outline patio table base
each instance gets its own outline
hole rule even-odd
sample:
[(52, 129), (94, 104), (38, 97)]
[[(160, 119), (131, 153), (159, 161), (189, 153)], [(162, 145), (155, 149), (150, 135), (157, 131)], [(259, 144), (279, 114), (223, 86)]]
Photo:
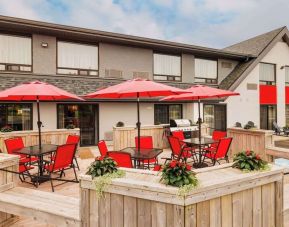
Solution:
[(195, 168), (201, 168), (208, 167), (208, 164), (206, 163), (194, 163), (193, 166)]

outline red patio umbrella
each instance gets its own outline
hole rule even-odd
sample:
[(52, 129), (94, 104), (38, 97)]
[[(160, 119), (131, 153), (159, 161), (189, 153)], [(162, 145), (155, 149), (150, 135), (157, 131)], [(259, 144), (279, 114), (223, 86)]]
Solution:
[(178, 101), (183, 100), (181, 101), (190, 100), (198, 100), (198, 109), (199, 115), (198, 119), (199, 135), (199, 140), (201, 143), (201, 124), (200, 107), (200, 103), (201, 99), (220, 98), (239, 95), (239, 93), (234, 92), (215, 88), (203, 85), (195, 85), (190, 88), (185, 90), (186, 91), (190, 92), (191, 93), (187, 93), (178, 95), (174, 95), (163, 98), (162, 101)]
[(41, 148), (41, 129), (42, 123), (40, 120), (40, 114), (39, 101), (52, 101), (69, 99), (84, 100), (79, 97), (66, 91), (56, 87), (50, 84), (37, 81), (32, 82), (28, 82), (5, 90), (0, 92), (0, 100), (7, 101), (37, 101), (37, 113), (38, 119), (37, 123), (39, 136), (39, 145)]
[[(127, 98), (136, 98), (137, 104), (137, 121), (136, 125), (138, 130), (138, 140), (139, 138), (138, 144), (140, 144), (140, 129), (141, 125), (140, 120), (140, 115), (139, 108), (140, 98), (145, 97), (156, 97), (172, 95), (180, 94), (188, 92), (181, 89), (158, 83), (145, 79), (137, 79), (129, 80), (119, 84), (88, 94), (84, 97), (89, 98), (108, 98), (112, 99)], [(140, 148), (140, 145), (137, 147)]]

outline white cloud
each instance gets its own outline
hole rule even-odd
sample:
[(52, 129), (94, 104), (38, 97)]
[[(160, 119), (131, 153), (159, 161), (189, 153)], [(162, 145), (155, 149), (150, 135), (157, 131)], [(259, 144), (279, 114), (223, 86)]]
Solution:
[(274, 29), (287, 24), (289, 20), (289, 5), (286, 0), (186, 0), (103, 0), (5, 0), (0, 0), (0, 14), (31, 19), (48, 21), (58, 23), (109, 31), (161, 39), (166, 39), (199, 45), (214, 47), (223, 47), (242, 40)]

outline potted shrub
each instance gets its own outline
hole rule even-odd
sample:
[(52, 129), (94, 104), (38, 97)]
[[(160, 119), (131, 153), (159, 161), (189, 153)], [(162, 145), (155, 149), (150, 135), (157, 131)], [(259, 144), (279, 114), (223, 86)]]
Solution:
[(191, 166), (190, 166), (184, 162), (174, 160), (162, 166), (161, 177), (160, 182), (162, 183), (180, 188), (178, 194), (181, 196), (185, 196), (187, 193), (198, 185), (198, 180), (195, 175), (191, 170)]
[(237, 168), (243, 171), (254, 171), (265, 170), (269, 169), (269, 166), (267, 162), (261, 159), (260, 155), (256, 154), (254, 151), (248, 150), (239, 153), (235, 155), (234, 160), (233, 158), (234, 163), (232, 166), (233, 168)]
[(13, 130), (13, 128), (7, 125), (3, 127), (2, 127), (0, 131), (3, 133), (10, 132), (14, 131)]
[(102, 197), (104, 189), (110, 184), (112, 179), (115, 178), (123, 177), (125, 174), (125, 172), (117, 169), (117, 164), (112, 158), (108, 157), (96, 157), (94, 162), (90, 165), (86, 173), (87, 175), (91, 175), (92, 179), (94, 179), (95, 183), (95, 187), (96, 193), (98, 198)]

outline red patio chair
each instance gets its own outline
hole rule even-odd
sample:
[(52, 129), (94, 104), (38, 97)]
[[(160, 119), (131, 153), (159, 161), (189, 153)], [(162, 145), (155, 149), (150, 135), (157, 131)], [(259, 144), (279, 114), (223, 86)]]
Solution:
[[(140, 139), (140, 149), (153, 149), (153, 141), (152, 136), (141, 136)], [(151, 163), (154, 167), (158, 162), (157, 158), (153, 158), (153, 159), (144, 160), (142, 161), (144, 165), (148, 167), (149, 169)], [(138, 150), (139, 147), (138, 140), (138, 136), (136, 136), (135, 139), (135, 145)]]
[[(214, 130), (212, 134), (212, 139), (216, 141), (218, 141), (222, 138), (225, 138), (227, 136), (227, 132), (225, 131)], [(214, 143), (209, 146), (212, 148), (217, 148), (218, 144), (218, 142)]]
[(227, 156), (232, 140), (231, 136), (230, 138), (226, 137), (225, 138), (221, 138), (218, 143), (217, 148), (207, 148), (205, 149), (207, 152), (204, 156), (212, 161), (213, 165), (217, 164), (216, 163), (217, 161), (220, 165), (220, 160), (226, 160), (227, 164), (229, 162), (228, 155)]
[(33, 169), (35, 168), (31, 166), (32, 159), (33, 161), (37, 161), (38, 159), (34, 157), (34, 158), (27, 157), (26, 155), (14, 153), (14, 151), (24, 148), (24, 144), (22, 138), (20, 137), (14, 137), (16, 138), (12, 138), (4, 140), (5, 145), (7, 150), (7, 153), (10, 154), (18, 155), (19, 157), (19, 166), (18, 170), (19, 178), (23, 183), (25, 180), (25, 175), (28, 175), (32, 180), (29, 170)]
[[(76, 135), (68, 135), (66, 142), (66, 144), (76, 144), (76, 148), (78, 145), (80, 140), (80, 136)], [(76, 166), (78, 169), (79, 171), (80, 169), (76, 156), (74, 156), (74, 160), (76, 164)]]
[(187, 144), (182, 140), (185, 140), (184, 132), (182, 131), (173, 131), (172, 134), (172, 136), (178, 138), (180, 141), (181, 145), (182, 145), (184, 150), (194, 152), (195, 150), (195, 148), (193, 147), (188, 147)]
[(104, 140), (100, 140), (97, 145), (100, 153), (101, 155), (101, 157), (103, 157), (107, 156), (108, 149), (105, 141)]
[(74, 172), (75, 178), (75, 182), (78, 182), (74, 162), (73, 162), (76, 149), (77, 145), (75, 144), (64, 144), (66, 145), (62, 145), (58, 146), (55, 155), (54, 159), (53, 159), (45, 165), (45, 168), (48, 172), (51, 184), (52, 190), (54, 193), (54, 189), (53, 180), (51, 176), (53, 172), (54, 173), (60, 172), (60, 177), (59, 175), (60, 179), (64, 173), (64, 171), (72, 168)]
[(190, 150), (186, 150), (184, 149), (185, 147), (177, 137), (169, 136), (168, 139), (170, 145), (171, 151), (172, 149), (171, 159), (174, 159), (178, 160), (182, 159), (186, 162), (188, 158), (194, 158)]
[(118, 151), (108, 151), (107, 153), (108, 157), (110, 157), (116, 161), (118, 165), (118, 167), (133, 168), (132, 161), (130, 153)]
[(38, 160), (38, 158), (34, 157), (27, 157), (26, 155), (20, 154), (15, 153), (15, 151), (19, 150), (23, 148), (24, 148), (24, 144), (22, 138), (20, 137), (14, 137), (16, 138), (12, 138), (4, 140), (5, 145), (7, 150), (7, 153), (10, 154), (19, 155), (20, 158), (19, 161), (20, 164), (29, 164), (29, 165), (33, 162), (39, 161)]

